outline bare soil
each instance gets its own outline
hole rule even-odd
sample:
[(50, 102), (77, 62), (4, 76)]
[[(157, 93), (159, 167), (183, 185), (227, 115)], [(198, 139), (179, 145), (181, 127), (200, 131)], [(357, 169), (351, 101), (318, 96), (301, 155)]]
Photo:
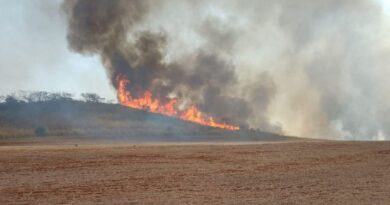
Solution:
[(290, 142), (255, 144), (153, 144), (133, 145), (129, 144), (91, 145), (84, 144), (48, 145), (33, 145), (7, 144), (0, 147), (0, 204), (390, 204), (390, 142), (311, 142)]

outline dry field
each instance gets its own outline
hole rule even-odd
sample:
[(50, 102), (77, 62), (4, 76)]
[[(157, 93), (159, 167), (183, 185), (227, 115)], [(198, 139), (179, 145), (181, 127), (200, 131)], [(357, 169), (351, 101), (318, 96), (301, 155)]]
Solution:
[(230, 144), (144, 145), (117, 144), (105, 145), (92, 145), (82, 144), (78, 146), (70, 145), (4, 145), (0, 147), (0, 204), (390, 204), (390, 142), (285, 142), (284, 143), (248, 144)]

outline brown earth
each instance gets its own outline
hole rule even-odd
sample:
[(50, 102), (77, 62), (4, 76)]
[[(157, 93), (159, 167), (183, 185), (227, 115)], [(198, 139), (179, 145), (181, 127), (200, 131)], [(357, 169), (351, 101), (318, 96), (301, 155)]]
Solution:
[(258, 144), (222, 144), (150, 145), (132, 145), (128, 144), (94, 145), (81, 144), (77, 146), (73, 145), (4, 145), (0, 147), (0, 204), (390, 204), (390, 142), (320, 142), (290, 142)]

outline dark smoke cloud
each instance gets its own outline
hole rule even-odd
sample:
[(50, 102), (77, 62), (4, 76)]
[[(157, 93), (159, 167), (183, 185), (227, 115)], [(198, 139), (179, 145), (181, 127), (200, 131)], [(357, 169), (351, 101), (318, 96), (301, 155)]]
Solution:
[(147, 8), (143, 5), (143, 1), (139, 1), (133, 0), (129, 1), (121, 0), (110, 1), (106, 0), (98, 0), (94, 1), (86, 0), (70, 0), (63, 3), (63, 7), (68, 16), (68, 33), (67, 37), (70, 48), (77, 52), (86, 53), (92, 53), (111, 52), (121, 45), (119, 44), (126, 41), (126, 34), (133, 24), (141, 20)]
[[(129, 90), (135, 95), (140, 95), (146, 90), (151, 90), (159, 99), (166, 99), (169, 95), (174, 94), (196, 104), (204, 111), (227, 121), (244, 125), (251, 113), (250, 105), (242, 98), (226, 95), (225, 91), (238, 83), (235, 71), (235, 66), (221, 57), (219, 52), (228, 48), (217, 48), (217, 47), (233, 41), (231, 33), (226, 31), (222, 28), (215, 28), (212, 21), (207, 21), (202, 28), (202, 32), (208, 34), (208, 45), (213, 45), (206, 50), (199, 50), (183, 59), (168, 63), (164, 61), (166, 46), (166, 34), (162, 32), (142, 31), (132, 32), (132, 27), (142, 23), (143, 17), (148, 14), (148, 4), (144, 1), (119, 1), (101, 0), (97, 1), (80, 0), (76, 1), (67, 1), (63, 4), (68, 17), (69, 25), (68, 40), (71, 50), (85, 54), (99, 54), (107, 69), (114, 87), (117, 86), (115, 80), (119, 74), (126, 75), (130, 81)], [(188, 63), (187, 58), (194, 58), (192, 64)], [(132, 37), (134, 41), (129, 41), (128, 34)]]
[(64, 2), (63, 6), (68, 18), (68, 37), (69, 47), (74, 51), (84, 54), (96, 54), (100, 56), (114, 87), (117, 74), (125, 74), (132, 84), (127, 88), (137, 95), (146, 89), (152, 90), (156, 97), (163, 99), (169, 96), (176, 96), (184, 101), (197, 104), (204, 111), (228, 121), (260, 129), (307, 137), (368, 139), (382, 139), (390, 136), (386, 115), (390, 110), (390, 101), (385, 76), (389, 73), (387, 55), (389, 50), (384, 44), (381, 35), (387, 32), (381, 9), (375, 0), (297, 0), (191, 1), (146, 1), (73, 0)]

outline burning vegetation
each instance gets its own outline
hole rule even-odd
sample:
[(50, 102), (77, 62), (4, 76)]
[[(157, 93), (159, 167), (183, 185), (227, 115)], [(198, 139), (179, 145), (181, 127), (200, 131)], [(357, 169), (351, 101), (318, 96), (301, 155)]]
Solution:
[(212, 116), (208, 116), (200, 111), (194, 104), (182, 110), (178, 109), (179, 105), (179, 101), (175, 98), (166, 100), (166, 102), (163, 102), (157, 99), (153, 98), (153, 95), (151, 91), (146, 91), (139, 97), (133, 97), (130, 91), (125, 88), (129, 85), (129, 81), (124, 75), (120, 75), (117, 77), (118, 87), (118, 97), (119, 103), (125, 106), (137, 109), (140, 109), (155, 113), (159, 113), (165, 115), (179, 118), (183, 120), (192, 122), (200, 124), (205, 126), (209, 126), (217, 128), (232, 130), (237, 130), (241, 129), (237, 126), (231, 125), (225, 123), (217, 122)]

